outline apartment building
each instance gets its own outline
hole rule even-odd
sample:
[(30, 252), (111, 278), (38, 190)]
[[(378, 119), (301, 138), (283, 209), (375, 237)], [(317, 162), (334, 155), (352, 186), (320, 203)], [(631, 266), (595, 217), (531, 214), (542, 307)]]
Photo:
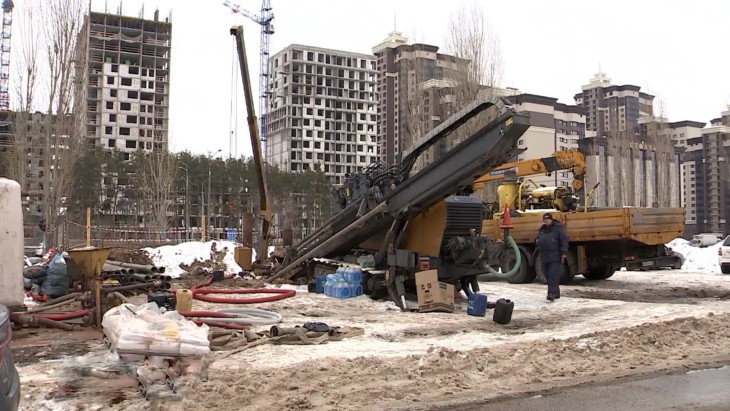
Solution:
[(159, 11), (155, 11), (153, 20), (91, 11), (86, 17), (80, 35), (88, 46), (85, 67), (87, 98), (84, 119), (86, 126), (86, 136), (93, 141), (94, 146), (124, 151), (128, 154), (140, 149), (147, 152), (168, 150), (170, 70), (172, 24), (169, 17), (161, 21), (159, 17)]
[(582, 86), (582, 91), (574, 96), (576, 104), (583, 107), (587, 110), (586, 127), (588, 137), (597, 136), (601, 137), (611, 133), (630, 132), (638, 125), (638, 120), (643, 117), (649, 117), (653, 115), (653, 104), (654, 96), (640, 91), (640, 86), (630, 85), (613, 85), (610, 78), (600, 72), (595, 74), (588, 84)]
[(269, 58), (270, 100), (268, 113), (266, 159), (269, 164), (293, 172), (318, 169), (324, 172), (332, 184), (343, 182), (345, 174), (361, 170), (368, 165), (377, 161), (377, 111), (375, 93), (375, 61), (372, 55), (363, 54), (296, 44), (292, 44)]
[[(395, 31), (390, 33), (386, 39), (372, 49), (376, 59), (376, 86), (379, 118), (378, 129), (379, 155), (381, 161), (391, 165), (398, 162), (401, 151), (405, 150), (416, 139), (452, 114), (454, 101), (451, 91), (468, 66), (468, 61), (438, 52), (438, 46), (423, 44), (408, 44), (408, 39), (399, 32)], [(431, 155), (435, 155), (446, 148), (436, 147)]]
[[(558, 103), (558, 99), (550, 97), (531, 94), (520, 94), (507, 97), (518, 111), (526, 113), (530, 119), (530, 127), (518, 142), (518, 148), (526, 150), (516, 158), (520, 160), (549, 157), (557, 150), (577, 150), (579, 146), (579, 140), (585, 137), (586, 117), (586, 111), (583, 107)], [(549, 176), (541, 175), (530, 177), (535, 183), (549, 185), (570, 186), (573, 177), (570, 171), (561, 171)]]
[(689, 191), (688, 200), (690, 206), (685, 231), (686, 236), (704, 232), (730, 234), (727, 222), (730, 217), (730, 163), (726, 160), (730, 154), (730, 106), (727, 111), (723, 112), (721, 117), (711, 120), (709, 126), (700, 130), (700, 136), (691, 137), (687, 133), (685, 160), (686, 186)]
[[(697, 162), (693, 159), (693, 155), (689, 148), (688, 141), (694, 141), (702, 136), (702, 130), (707, 123), (694, 121), (686, 120), (668, 124), (672, 134), (672, 139), (675, 145), (685, 151), (682, 157), (682, 170), (680, 178), (681, 198), (680, 205), (684, 207), (686, 211), (685, 220), (686, 228), (688, 229), (697, 224), (697, 185), (696, 174)], [(695, 143), (694, 147), (695, 151), (697, 147)], [(699, 162), (700, 168), (703, 162)]]

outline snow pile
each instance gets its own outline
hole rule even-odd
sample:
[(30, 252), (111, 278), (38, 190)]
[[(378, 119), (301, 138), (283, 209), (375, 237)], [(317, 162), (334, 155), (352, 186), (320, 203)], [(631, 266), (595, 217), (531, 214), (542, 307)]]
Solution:
[(722, 243), (704, 248), (694, 247), (690, 245), (689, 241), (681, 238), (677, 238), (666, 245), (672, 249), (684, 255), (685, 261), (682, 268), (686, 271), (703, 272), (720, 273), (720, 268), (718, 262), (718, 249), (721, 247)]
[(214, 260), (213, 250), (219, 253), (225, 251), (222, 262), (226, 267), (228, 273), (237, 273), (243, 270), (234, 260), (234, 249), (238, 244), (231, 241), (214, 240), (207, 242), (188, 242), (175, 245), (168, 245), (155, 248), (145, 248), (144, 251), (146, 251), (156, 266), (166, 267), (166, 274), (174, 277), (178, 277), (185, 272), (180, 266), (181, 264), (190, 265), (197, 261), (204, 262)]

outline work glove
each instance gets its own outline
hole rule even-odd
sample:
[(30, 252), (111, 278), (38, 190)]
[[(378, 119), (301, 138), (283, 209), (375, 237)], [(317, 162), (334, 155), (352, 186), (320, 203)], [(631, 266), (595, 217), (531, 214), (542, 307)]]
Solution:
[(567, 255), (562, 255), (561, 258), (561, 263), (564, 264), (567, 260)]

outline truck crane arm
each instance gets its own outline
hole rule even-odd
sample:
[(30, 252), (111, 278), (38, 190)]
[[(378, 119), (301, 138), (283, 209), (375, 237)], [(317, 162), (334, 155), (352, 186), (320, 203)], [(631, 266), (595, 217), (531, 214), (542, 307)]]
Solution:
[(261, 263), (267, 258), (267, 252), (269, 240), (269, 229), (273, 221), (273, 217), (269, 202), (268, 187), (263, 162), (263, 157), (259, 135), (258, 121), (256, 115), (253, 103), (253, 97), (251, 89), (250, 72), (247, 63), (243, 28), (240, 24), (230, 28), (230, 34), (235, 36), (238, 56), (241, 72), (247, 111), (247, 118), (250, 137), (251, 142), (259, 192), (260, 204), (260, 216), (262, 220), (260, 244), (256, 249), (256, 262)]
[(510, 170), (514, 170), (517, 177), (522, 177), (530, 175), (545, 174), (551, 173), (560, 170), (572, 170), (574, 177), (572, 183), (572, 187), (575, 193), (580, 192), (584, 186), (584, 177), (586, 170), (585, 158), (583, 154), (577, 151), (556, 151), (552, 156), (538, 159), (531, 159), (509, 163), (500, 166), (476, 179), (472, 186), (473, 190), (484, 189), (489, 181), (503, 180), (505, 171)]

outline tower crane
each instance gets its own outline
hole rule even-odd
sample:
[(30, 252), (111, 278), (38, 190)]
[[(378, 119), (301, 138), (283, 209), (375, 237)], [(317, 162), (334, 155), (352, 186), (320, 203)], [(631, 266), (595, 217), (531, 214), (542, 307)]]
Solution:
[(0, 111), (6, 112), (10, 110), (9, 97), (10, 58), (11, 40), (12, 15), (14, 4), (12, 0), (3, 0), (2, 4), (3, 14), (2, 27), (0, 41)]
[(260, 14), (257, 15), (244, 9), (238, 4), (233, 4), (228, 0), (224, 0), (223, 5), (231, 9), (232, 13), (243, 15), (261, 26), (260, 53), (260, 67), (259, 71), (260, 81), (259, 85), (260, 91), (259, 102), (260, 124), (260, 139), (264, 156), (264, 162), (266, 157), (267, 125), (268, 115), (267, 117), (269, 90), (268, 63), (270, 43), (270, 37), (274, 32), (273, 22), (274, 18), (270, 0), (262, 0)]

